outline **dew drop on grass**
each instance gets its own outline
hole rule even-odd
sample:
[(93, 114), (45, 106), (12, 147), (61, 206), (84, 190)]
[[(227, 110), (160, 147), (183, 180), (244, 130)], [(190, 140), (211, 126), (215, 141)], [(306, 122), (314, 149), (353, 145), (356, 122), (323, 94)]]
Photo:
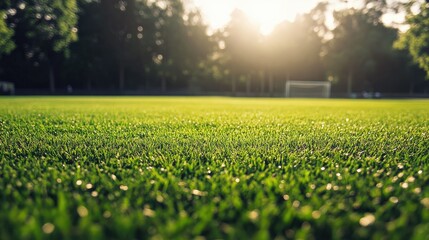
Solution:
[(256, 210), (252, 210), (254, 211), (249, 212), (248, 216), (251, 221), (255, 221), (258, 220), (259, 216), (259, 212)]
[(321, 169), (323, 172), (326, 168), (325, 167), (321, 167)]
[(399, 202), (399, 199), (397, 197), (393, 196), (389, 198), (389, 201), (395, 204)]
[(160, 203), (164, 202), (164, 197), (161, 195), (159, 193), (156, 197), (156, 201)]
[(312, 215), (313, 219), (319, 219), (321, 215), (321, 212), (317, 210), (316, 210), (312, 212)]
[(419, 170), (418, 173), (420, 175), (424, 172), (421, 170)]
[(81, 186), (83, 182), (82, 181), (82, 180), (77, 180), (76, 183), (76, 185), (80, 186), (80, 184)]
[(429, 198), (424, 198), (420, 201), (421, 203), (424, 207), (429, 208)]
[(416, 194), (420, 194), (421, 192), (421, 188), (419, 187), (416, 188), (412, 191)]
[(110, 218), (111, 216), (111, 212), (110, 211), (106, 211), (103, 213), (103, 217), (106, 218)]
[(178, 182), (178, 186), (183, 187), (187, 186), (185, 185), (187, 184), (183, 181), (179, 181), (181, 182)]
[(238, 179), (237, 177), (235, 180), (236, 183), (239, 183), (240, 181), (239, 177)]
[(200, 190), (195, 189), (193, 190), (192, 191), (192, 195), (199, 196), (206, 196), (207, 194), (207, 192), (200, 191)]
[(88, 214), (88, 210), (87, 208), (83, 206), (79, 206), (77, 209), (77, 212), (80, 217), (86, 217)]
[(155, 211), (149, 208), (150, 207), (145, 207), (143, 211), (143, 215), (147, 217), (151, 217), (155, 216)]
[(359, 174), (360, 173), (362, 172), (362, 169), (360, 168), (356, 170)]
[(372, 214), (367, 214), (359, 220), (360, 225), (364, 227), (366, 227), (374, 223), (375, 221), (375, 216)]
[(294, 201), (293, 201), (292, 205), (294, 208), (298, 208), (300, 205), (300, 201), (296, 200)]
[(412, 176), (409, 176), (406, 181), (410, 183), (413, 183), (415, 180), (416, 179)]
[(45, 223), (42, 227), (42, 231), (46, 234), (51, 234), (55, 229), (55, 225), (51, 223), (47, 222), (49, 223)]

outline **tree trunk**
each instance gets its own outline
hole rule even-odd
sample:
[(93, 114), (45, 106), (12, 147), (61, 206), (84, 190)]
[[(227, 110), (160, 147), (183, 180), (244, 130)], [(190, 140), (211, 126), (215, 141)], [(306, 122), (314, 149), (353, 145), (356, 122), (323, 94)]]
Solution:
[(351, 97), (352, 95), (352, 90), (353, 76), (353, 72), (351, 70), (348, 72), (347, 83), (347, 91), (348, 97)]
[(271, 97), (275, 94), (273, 94), (274, 92), (274, 86), (273, 75), (271, 71), (269, 74), (269, 92)]
[(236, 80), (235, 76), (230, 77), (232, 78), (232, 82), (231, 80), (232, 84), (232, 92), (233, 96), (236, 96)]
[(260, 84), (261, 82), (260, 90), (261, 96), (264, 96), (265, 88), (265, 76), (264, 72), (260, 72)]
[(148, 92), (149, 88), (149, 83), (148, 79), (147, 74), (145, 74), (143, 80), (144, 78), (144, 91)]
[(90, 76), (87, 80), (86, 84), (88, 92), (89, 91), (93, 90), (92, 89), (92, 80)]
[(120, 60), (119, 65), (119, 89), (121, 93), (124, 89), (125, 79), (125, 73), (124, 66), (122, 60)]
[(167, 90), (166, 78), (164, 76), (162, 77), (161, 78), (161, 85), (162, 93), (165, 93)]
[(410, 97), (412, 97), (414, 92), (414, 84), (413, 80), (411, 80), (409, 88), (409, 93)]
[(249, 96), (250, 96), (251, 90), (251, 83), (252, 77), (249, 73), (246, 83), (246, 95)]
[(49, 82), (50, 94), (55, 93), (55, 81), (54, 68), (52, 64), (50, 62), (49, 64)]

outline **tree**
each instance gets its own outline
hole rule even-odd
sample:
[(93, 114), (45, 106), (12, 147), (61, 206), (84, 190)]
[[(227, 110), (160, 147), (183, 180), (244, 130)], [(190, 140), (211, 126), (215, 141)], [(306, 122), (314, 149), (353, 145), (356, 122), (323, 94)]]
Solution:
[(113, 1), (100, 1), (99, 4), (100, 13), (103, 25), (100, 30), (101, 31), (103, 47), (110, 50), (109, 56), (112, 61), (111, 66), (113, 69), (117, 69), (116, 76), (118, 76), (118, 82), (117, 86), (120, 91), (123, 91), (125, 87), (126, 69), (127, 64), (130, 62), (133, 55), (133, 51), (135, 51), (132, 47), (133, 38), (138, 38), (138, 28), (134, 14), (136, 1), (132, 0), (117, 0)]
[(184, 24), (187, 30), (185, 37), (186, 41), (183, 46), (184, 53), (183, 58), (185, 63), (182, 70), (184, 77), (188, 79), (188, 89), (196, 90), (201, 88), (203, 79), (207, 78), (210, 74), (210, 57), (214, 53), (215, 43), (207, 34), (207, 25), (204, 24), (201, 14), (198, 10), (195, 10), (190, 12), (186, 15)]
[(271, 95), (276, 88), (284, 91), (285, 81), (289, 79), (300, 80), (322, 80), (325, 78), (324, 71), (324, 67), (321, 60), (320, 54), (323, 44), (323, 38), (327, 31), (325, 24), (326, 3), (320, 3), (310, 12), (297, 16), (294, 22), (285, 21), (277, 25), (273, 32), (264, 39), (263, 61), (259, 64), (264, 64), (265, 76), (268, 77), (268, 88)]
[(256, 75), (260, 71), (259, 59), (261, 46), (260, 44), (261, 36), (257, 25), (250, 21), (246, 15), (241, 11), (237, 9), (231, 14), (231, 19), (224, 32), (222, 41), (225, 43), (225, 47), (222, 52), (229, 61), (225, 61), (227, 70), (231, 73), (233, 90), (235, 91), (237, 80), (241, 80), (246, 82), (246, 91), (249, 95), (251, 86), (250, 85), (252, 76)]
[(278, 25), (268, 39), (271, 62), (272, 67), (276, 73), (284, 78), (290, 78), (302, 80), (322, 80), (324, 77), (324, 71), (320, 56), (323, 46), (321, 33), (325, 32), (324, 18), (321, 23), (319, 17), (325, 13), (324, 9), (325, 5), (320, 5), (309, 13), (298, 16), (294, 22), (284, 22)]
[(347, 9), (333, 13), (337, 25), (332, 32), (333, 38), (327, 44), (325, 55), (325, 59), (329, 73), (339, 79), (347, 79), (346, 84), (347, 94), (350, 96), (353, 91), (360, 90), (374, 90), (373, 81), (376, 79), (377, 71), (393, 54), (392, 44), (396, 36), (397, 29), (388, 28), (381, 22), (382, 9), (378, 4), (372, 5), (368, 8), (356, 9)]
[(411, 55), (414, 61), (425, 71), (427, 75), (427, 79), (429, 79), (429, 5), (428, 1), (419, 4), (420, 7), (418, 13), (413, 13), (411, 8), (414, 4), (418, 4), (417, 1), (411, 1), (407, 6), (407, 14), (406, 23), (410, 26), (408, 30), (404, 33), (403, 33), (395, 44), (395, 47), (401, 49), (407, 49)]
[(6, 21), (9, 27), (16, 31), (13, 39), (21, 52), (29, 58), (46, 63), (48, 67), (49, 77), (49, 87), (52, 93), (55, 91), (55, 69), (62, 54), (68, 55), (68, 47), (70, 43), (77, 40), (77, 29), (75, 26), (77, 22), (77, 17), (76, 13), (78, 9), (76, 4), (76, 0), (38, 0), (30, 0), (26, 2), (5, 0), (0, 5), (0, 9), (4, 9), (8, 12)]
[(161, 90), (166, 91), (167, 87), (167, 83), (177, 89), (182, 88), (186, 88), (194, 90), (198, 88), (200, 84), (198, 78), (205, 73), (205, 65), (212, 51), (212, 43), (207, 34), (207, 27), (203, 22), (200, 13), (196, 10), (186, 12), (182, 0), (165, 0), (163, 1), (158, 1), (159, 12), (156, 23), (157, 30), (155, 39), (156, 45), (153, 49), (153, 59), (155, 71), (158, 73), (158, 77), (161, 81)]
[(8, 28), (4, 19), (5, 19), (6, 15), (7, 17), (6, 13), (0, 11), (0, 56), (3, 54), (7, 54), (11, 52), (15, 47), (15, 45), (13, 41), (12, 42), (12, 37), (14, 33), (12, 29)]

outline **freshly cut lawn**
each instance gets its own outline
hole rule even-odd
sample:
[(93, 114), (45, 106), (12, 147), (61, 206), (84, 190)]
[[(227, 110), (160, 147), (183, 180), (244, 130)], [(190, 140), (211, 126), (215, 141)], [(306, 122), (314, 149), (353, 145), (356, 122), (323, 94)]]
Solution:
[(0, 99), (0, 239), (204, 239), (355, 239), (429, 239), (429, 100), (306, 100), (185, 97), (4, 97)]

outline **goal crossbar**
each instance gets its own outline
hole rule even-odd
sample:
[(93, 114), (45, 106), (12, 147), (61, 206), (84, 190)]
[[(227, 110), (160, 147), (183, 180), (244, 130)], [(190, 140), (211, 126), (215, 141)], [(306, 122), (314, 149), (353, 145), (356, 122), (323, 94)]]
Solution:
[[(294, 80), (292, 81), (286, 81), (285, 92), (285, 97), (313, 97), (328, 98), (330, 97), (331, 83), (332, 82), (326, 81), (298, 81)], [(305, 89), (300, 93), (296, 93), (298, 92), (293, 90), (296, 88), (297, 89)], [(316, 90), (315, 92), (311, 92), (311, 88)]]

